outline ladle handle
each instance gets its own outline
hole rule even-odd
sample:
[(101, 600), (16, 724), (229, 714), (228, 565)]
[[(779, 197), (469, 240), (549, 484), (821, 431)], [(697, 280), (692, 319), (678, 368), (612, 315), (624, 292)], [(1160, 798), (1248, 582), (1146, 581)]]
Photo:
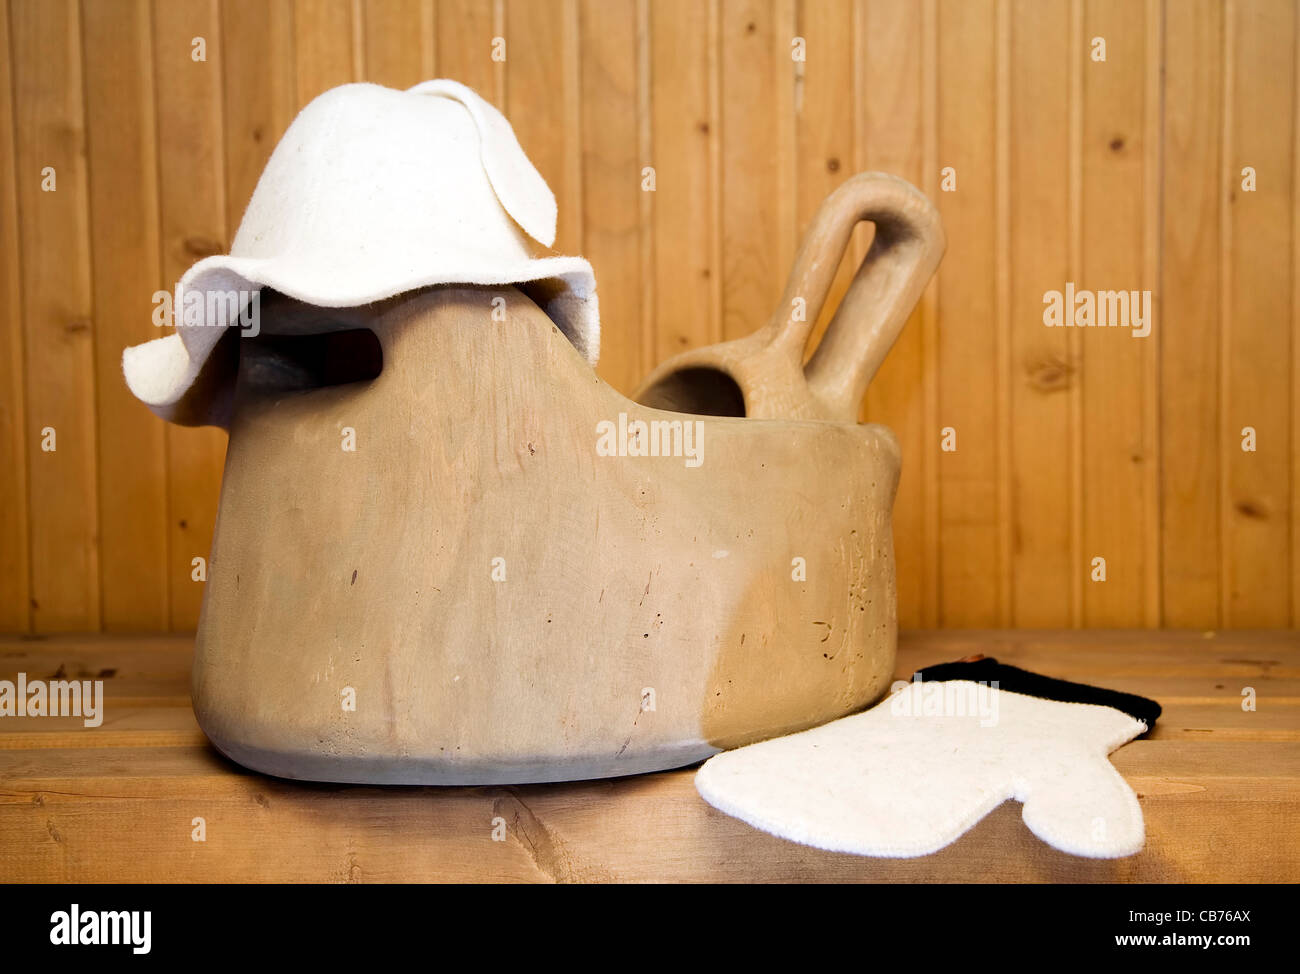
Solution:
[[(893, 344), (942, 257), (946, 244), (938, 211), (926, 196), (906, 181), (884, 173), (868, 172), (852, 177), (831, 194), (820, 207), (800, 247), (782, 302), (767, 327), (773, 331), (773, 344), (800, 363), (810, 332), (821, 312), (855, 225), (864, 220), (875, 223), (875, 234), (870, 247), (805, 371), (811, 392), (834, 418), (853, 423), (866, 388)], [(795, 314), (798, 298), (803, 298), (802, 314)]]

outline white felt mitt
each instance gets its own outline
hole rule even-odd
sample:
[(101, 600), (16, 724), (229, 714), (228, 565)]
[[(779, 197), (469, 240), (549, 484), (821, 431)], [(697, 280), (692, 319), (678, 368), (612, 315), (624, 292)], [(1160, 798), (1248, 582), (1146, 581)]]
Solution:
[(946, 847), (1009, 797), (1024, 803), (1023, 820), (1035, 835), (1066, 853), (1093, 858), (1114, 858), (1137, 853), (1144, 844), (1144, 820), (1135, 794), (1107, 759), (1107, 754), (1148, 730), (1160, 713), (1159, 705), (1145, 698), (1047, 678), (986, 659), (929, 668), (870, 710), (800, 733), (755, 744), (714, 756), (699, 769), (695, 781), (700, 795), (714, 807), (774, 835), (822, 849), (881, 857), (916, 857)]

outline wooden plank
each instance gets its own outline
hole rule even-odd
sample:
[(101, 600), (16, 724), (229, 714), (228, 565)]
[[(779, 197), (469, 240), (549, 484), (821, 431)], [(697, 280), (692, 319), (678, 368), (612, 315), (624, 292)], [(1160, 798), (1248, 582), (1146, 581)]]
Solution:
[[(893, 521), (898, 581), (898, 615), (900, 627), (933, 626), (935, 610), (927, 536), (927, 477), (937, 445), (938, 429), (926, 429), (927, 370), (933, 370), (933, 361), (928, 363), (920, 312), (914, 312), (867, 392), (865, 418), (889, 426), (899, 438), (903, 457), (903, 468)], [(865, 91), (869, 92), (859, 123), (859, 142), (865, 146), (864, 168), (889, 172), (915, 183), (923, 182), (923, 60), (926, 56), (922, 36), (922, 8), (905, 0), (870, 0), (859, 25), (866, 35)]]
[(93, 745), (97, 749), (152, 747), (191, 747), (204, 745), (206, 740), (188, 703), (177, 705), (145, 705), (121, 703), (106, 695), (103, 701), (103, 722), (99, 727), (86, 727), (83, 717), (5, 717), (6, 730), (0, 737), (0, 749), (49, 751), (64, 748), (81, 748)]
[(1071, 591), (1082, 568), (1071, 561), (1071, 466), (1069, 388), (1079, 380), (1071, 360), (1065, 330), (1045, 328), (1042, 319), (1044, 293), (1062, 288), (1069, 277), (1068, 241), (1060, 222), (1068, 211), (1069, 133), (1069, 4), (1015, 0), (1011, 3), (1009, 185), (1011, 190), (1009, 222), (1010, 416), (1010, 511), (1012, 518), (1012, 625), (1029, 627), (1066, 624), (1071, 617)]
[(221, 34), (236, 41), (225, 45), (222, 52), (223, 111), (227, 216), (226, 223), (233, 236), (266, 162), (297, 110), (295, 79), (292, 0), (223, 0), (221, 8)]
[[(1096, 682), (1108, 674), (1125, 678), (1164, 679), (1222, 677), (1238, 682), (1300, 679), (1300, 632), (1249, 630), (1201, 633), (1180, 631), (921, 630), (901, 632), (895, 674), (904, 679), (921, 667), (981, 653), (1062, 678)], [(0, 637), (0, 677), (19, 670), (50, 675), (59, 669), (79, 675), (111, 668), (121, 687), (143, 679), (175, 682), (166, 693), (180, 692), (187, 685), (193, 638), (187, 635), (110, 636), (87, 634), (38, 637)]]
[[(854, 86), (854, 10), (851, 0), (809, 3), (805, 0), (798, 5), (795, 33), (806, 42), (806, 61), (794, 61), (795, 171), (795, 221), (797, 238), (801, 241), (821, 203), (847, 178), (855, 174), (856, 153), (854, 121), (861, 95)], [(811, 333), (806, 353), (809, 357), (824, 333), (856, 270), (854, 258), (862, 252), (851, 245), (840, 266), (823, 309)], [(864, 226), (855, 232), (855, 241), (869, 240), (871, 228)]]
[[(1154, 330), (1163, 319), (1163, 307), (1160, 301), (1163, 194), (1161, 190), (1164, 167), (1163, 111), (1164, 59), (1165, 42), (1163, 0), (1145, 0), (1146, 36), (1143, 123), (1144, 127), (1142, 265), (1143, 287), (1152, 291), (1151, 326)], [(1159, 339), (1147, 343), (1142, 356), (1144, 370), (1142, 434), (1147, 447), (1142, 464), (1142, 547), (1145, 563), (1142, 604), (1143, 624), (1152, 629), (1161, 626), (1161, 474), (1163, 467), (1160, 429), (1161, 428)]]
[(579, 65), (577, 48), (578, 8), (576, 0), (513, 0), (506, 6), (506, 36), (508, 56), (505, 66), (507, 99), (506, 114), (525, 152), (556, 195), (558, 215), (555, 249), (564, 254), (583, 253), (582, 166)]
[(647, 370), (641, 353), (643, 329), (651, 324), (642, 320), (641, 203), (642, 163), (639, 152), (638, 99), (638, 35), (636, 6), (633, 0), (604, 0), (581, 4), (581, 52), (584, 249), (595, 270), (600, 289), (602, 344), (599, 375), (619, 391), (629, 395)]
[[(921, 169), (917, 186), (932, 199), (938, 195), (938, 0), (926, 0), (921, 9), (920, 93), (921, 107)], [(939, 520), (938, 446), (932, 438), (929, 447), (921, 452), (922, 492), (921, 534), (922, 590), (921, 611), (924, 626), (938, 626), (939, 588)], [(937, 281), (933, 275), (919, 298), (917, 312), (919, 319), (922, 356), (922, 429), (935, 436), (941, 427), (938, 421), (938, 342)]]
[[(500, 108), (505, 104), (504, 83), (504, 65), (492, 60), (493, 40), (497, 37), (504, 37), (504, 14), (496, 0), (437, 0), (437, 44), (436, 61), (438, 76), (460, 81)], [(508, 45), (505, 53), (507, 64), (512, 53)]]
[(293, 37), (296, 74), (296, 98), (299, 109), (328, 89), (358, 80), (363, 76), (358, 32), (359, 27), (354, 18), (354, 6), (351, 0), (294, 0), (293, 19)]
[(751, 0), (723, 0), (720, 16), (720, 78), (722, 198), (721, 202), (722, 280), (722, 329), (725, 340), (749, 334), (767, 320), (779, 298), (788, 267), (780, 265), (780, 216), (776, 203), (781, 191), (780, 150), (773, 118), (780, 100), (778, 78), (786, 66), (777, 62), (777, 23), (772, 5)]
[[(1099, 326), (1074, 329), (1081, 351), (1082, 554), (1084, 565), (1075, 570), (1089, 570), (1082, 606), (1084, 625), (1109, 627), (1141, 625), (1145, 617), (1147, 568), (1146, 533), (1146, 467), (1154, 460), (1155, 444), (1146, 441), (1148, 398), (1146, 357), (1154, 352), (1156, 324), (1148, 320), (1151, 333), (1139, 339), (1130, 324), (1139, 310), (1130, 305), (1125, 320)], [(1101, 295), (1110, 292), (1141, 292), (1154, 289), (1143, 273), (1146, 124), (1144, 113), (1147, 31), (1158, 27), (1145, 21), (1145, 6), (1120, 0), (1089, 0), (1085, 8), (1084, 37), (1105, 39), (1106, 61), (1085, 60), (1083, 72), (1082, 185), (1082, 250), (1074, 279), (1077, 290), (1098, 295), (1097, 320), (1102, 320)], [(1105, 581), (1098, 581), (1087, 567), (1098, 557), (1105, 559)]]
[[(904, 622), (955, 625), (1139, 622), (1181, 625), (1280, 624), (1300, 612), (1300, 426), (1295, 398), (1297, 267), (1295, 12), (1290, 3), (1162, 3), (882, 0), (625, 3), (592, 14), (633, 23), (578, 49), (578, 0), (218, 0), (150, 6), (161, 23), (217, 9), (220, 29), (196, 28), (185, 39), (205, 33), (221, 88), (199, 100), (222, 133), (223, 229), (190, 236), (191, 246), (225, 245), (270, 149), (298, 105), (324, 88), (362, 76), (400, 86), (438, 72), (466, 80), (506, 106), (521, 138), (559, 196), (561, 251), (582, 253), (583, 196), (603, 199), (605, 175), (583, 184), (583, 144), (655, 165), (661, 188), (591, 217), (619, 240), (613, 274), (600, 270), (612, 368), (633, 383), (653, 360), (695, 344), (747, 332), (771, 312), (795, 235), (826, 191), (856, 167), (878, 164), (929, 185), (943, 156), (962, 156), (957, 194), (936, 194), (953, 238), (934, 296), (938, 317), (912, 321), (874, 396), (899, 401), (907, 467), (897, 518)], [(13, 88), (0, 103), (0, 283), (9, 323), (0, 340), (0, 472), (0, 629), (30, 626), (29, 520), (50, 585), (80, 593), (94, 576), (105, 626), (146, 624), (162, 599), (176, 625), (192, 624), (197, 597), (188, 561), (206, 550), (205, 514), (168, 517), (168, 564), (150, 580), (148, 529), (132, 532), (120, 510), (155, 510), (157, 437), (179, 441), (169, 498), (214, 489), (220, 438), (191, 450), (186, 431), (166, 432), (127, 401), (111, 365), (139, 291), (126, 282), (150, 263), (128, 259), (149, 242), (104, 243), (128, 232), (108, 215), (145, 187), (125, 154), (149, 125), (114, 125), (148, 108), (136, 95), (119, 99), (90, 77), (117, 64), (136, 82), (170, 63), (114, 41), (84, 55), (85, 82), (38, 65), (55, 101), (88, 100), (87, 240), (98, 256), (82, 308), (102, 334), (71, 354), (96, 384), (71, 383), (61, 357), (68, 336), (26, 349), (23, 329), (51, 309), (23, 308), (20, 283), (57, 265), (50, 227), (35, 250), (14, 214), (35, 199), (14, 167), (34, 103)], [(1160, 267), (1155, 296), (1165, 327), (1125, 349), (1112, 332), (1054, 333), (1040, 326), (1041, 296), (1078, 272), (1100, 281)], [(46, 402), (99, 423), (102, 451), (88, 440), (64, 456), (84, 482), (58, 475), (64, 501), (47, 491), (37, 433), (46, 422), (25, 407)], [(120, 37), (133, 21), (103, 26), (116, 4), (63, 5), (36, 16), (34, 4), (5, 0), (4, 27), (84, 16), (80, 37)], [(181, 192), (211, 203), (213, 191), (182, 188), (183, 153), (205, 154), (174, 139), (157, 158), (177, 205)], [(949, 411), (961, 414), (957, 454), (936, 454), (934, 440)], [(161, 287), (196, 258), (163, 239)], [(593, 92), (592, 64), (624, 72), (633, 89)], [(1114, 550), (1105, 586), (1086, 581), (1091, 548)], [(15, 36), (1, 85), (35, 61)], [(1108, 38), (1107, 64), (1087, 60), (1087, 40), (1099, 32)], [(620, 98), (633, 109), (596, 133), (589, 120), (611, 115)], [(1001, 17), (1009, 58), (988, 68)], [(789, 34), (808, 41), (808, 62), (789, 61)], [(1243, 425), (1259, 430), (1259, 452), (1239, 450)], [(1006, 327), (1005, 355), (977, 341)], [(1241, 191), (1242, 166), (1256, 168), (1259, 190)], [(490, 58), (498, 31), (508, 40), (505, 63)], [(1166, 82), (1154, 87), (1161, 49), (1168, 52)], [(81, 488), (97, 463), (96, 501)], [(904, 377), (910, 340), (923, 346)], [(993, 95), (1003, 71), (1006, 112)], [(90, 576), (86, 543), (100, 547)], [(178, 606), (165, 586), (190, 592)], [(1076, 338), (1088, 366), (1070, 356)]]
[[(118, 774), (106, 776), (82, 756), (82, 777), (62, 777), (28, 765), (27, 776), (14, 775), (4, 763), (18, 752), (0, 752), (0, 777), (7, 800), (0, 799), (0, 845), (11, 852), (0, 861), (0, 879), (29, 881), (486, 881), (948, 881), (977, 875), (984, 881), (1122, 882), (1145, 881), (1287, 881), (1300, 865), (1294, 845), (1270, 841), (1300, 809), (1300, 775), (1293, 745), (1273, 745), (1243, 774), (1244, 746), (1138, 742), (1116, 752), (1115, 763), (1142, 795), (1148, 848), (1139, 856), (1109, 861), (1075, 859), (1044, 846), (1025, 829), (1016, 803), (1007, 803), (941, 853), (913, 860), (875, 860), (812, 850), (765, 835), (707, 806), (695, 793), (690, 770), (612, 781), (504, 789), (425, 789), (319, 788), (248, 775), (218, 773), (215, 756), (200, 749), (121, 749), (108, 757)], [(207, 842), (191, 842), (191, 821), (198, 814), (206, 820)], [(492, 823), (498, 815), (506, 821), (506, 842), (491, 841)], [(171, 774), (154, 773), (161, 754)]]
[(1232, 676), (1249, 676), (1264, 673), (1289, 677), (1300, 675), (1300, 636), (1295, 631), (1239, 631), (1192, 633), (1172, 630), (1136, 631), (945, 630), (904, 633), (900, 637), (897, 672), (909, 672), (917, 666), (982, 654), (1030, 668), (1050, 664), (1049, 675), (1074, 679), (1080, 673), (1139, 673), (1150, 676), (1165, 674), (1219, 673)]
[(1162, 623), (1171, 626), (1216, 627), (1219, 623), (1219, 578), (1221, 551), (1219, 507), (1219, 425), (1217, 383), (1219, 368), (1219, 310), (1220, 160), (1223, 18), (1223, 5), (1215, 0), (1166, 6), (1166, 82), (1164, 88), (1164, 141), (1161, 311), (1164, 322), (1177, 322), (1176, 336), (1156, 335), (1161, 361), (1162, 464), (1161, 481), (1161, 556)]
[[(1291, 627), (1300, 626), (1300, 526), (1300, 396), (1296, 387), (1300, 382), (1300, 92), (1293, 92), (1295, 114), (1293, 119), (1292, 180), (1292, 253), (1291, 282), (1292, 291), (1290, 339), (1291, 343), (1291, 462), (1290, 531)], [(1300, 26), (1295, 32), (1295, 59), (1300, 64)], [(1295, 83), (1300, 88), (1300, 74)]]
[(6, 52), (5, 64), (0, 68), (0, 317), (0, 433), (0, 550), (5, 554), (0, 560), (0, 631), (29, 631), (31, 626), (28, 504), (27, 435), (24, 404), (26, 377), (24, 365), (22, 282), (17, 201), (12, 65), (9, 32), (9, 0), (0, 0), (0, 51)]
[(939, 387), (938, 425), (956, 430), (956, 451), (937, 453), (940, 506), (938, 624), (946, 626), (996, 626), (1000, 610), (1000, 590), (998, 481), (999, 469), (998, 383), (1000, 350), (995, 313), (997, 204), (996, 133), (997, 24), (993, 0), (974, 3), (946, 0), (939, 7), (939, 167), (955, 170), (955, 191), (940, 191), (933, 197), (943, 216), (949, 246), (938, 276), (938, 341), (935, 350)]
[[(1231, 70), (1227, 79), (1229, 106), (1225, 117), (1226, 259), (1228, 276), (1223, 341), (1223, 415), (1226, 425), (1221, 443), (1225, 479), (1224, 569), (1225, 625), (1278, 626), (1290, 621), (1290, 457), (1290, 290), (1283, 285), (1294, 268), (1292, 232), (1295, 94), (1292, 85), (1279, 85), (1278, 78), (1294, 78), (1296, 15), (1292, 2), (1230, 3), (1226, 16)], [(1257, 451), (1242, 451), (1242, 430), (1248, 426), (1257, 431)], [(1257, 173), (1257, 190), (1243, 191), (1241, 170), (1248, 165)]]
[[(26, 383), (27, 459), (30, 486), (31, 594), (33, 628), (38, 631), (100, 627), (98, 515), (96, 472), (95, 362), (91, 305), (89, 229), (79, 11), (75, 2), (20, 2), (10, 9), (19, 238), (21, 252), (26, 374), (34, 379)], [(45, 427), (55, 430), (57, 449), (48, 453), (40, 448)], [(45, 167), (55, 170), (55, 191), (41, 190)]]
[[(604, 786), (609, 792), (636, 781), (661, 783), (655, 790), (661, 793), (673, 790), (672, 780), (689, 775), (690, 770), (668, 772), (631, 779), (495, 788), (463, 788), (365, 787), (301, 785), (256, 774), (225, 759), (210, 746), (119, 748), (107, 756), (98, 748), (63, 748), (44, 753), (15, 749), (0, 749), (0, 780), (9, 791), (0, 791), (0, 806), (31, 801), (21, 793), (57, 791), (60, 784), (75, 783), (77, 797), (233, 797), (247, 794), (250, 784), (282, 785), (287, 792), (300, 791), (307, 802), (315, 799), (317, 791), (365, 793), (364, 797), (400, 798), (417, 791), (434, 798), (465, 793), (503, 791), (544, 793)], [(1162, 794), (1193, 793), (1198, 782), (1214, 782), (1224, 796), (1244, 802), (1279, 800), (1300, 785), (1300, 749), (1285, 743), (1261, 743), (1254, 749), (1208, 742), (1170, 743), (1141, 739), (1114, 752), (1111, 759), (1128, 778), (1156, 785)], [(1233, 765), (1224, 758), (1244, 758), (1244, 763)]]
[(684, 349), (721, 341), (722, 325), (714, 299), (720, 274), (717, 257), (719, 199), (713, 177), (719, 146), (720, 119), (713, 98), (717, 5), (671, 0), (651, 5), (651, 89), (653, 156), (658, 188), (653, 199), (654, 266), (650, 284), (656, 294), (652, 360), (644, 363), (648, 368)]
[[(212, 0), (187, 0), (154, 5), (154, 47), (159, 158), (162, 288), (172, 288), (187, 268), (202, 257), (228, 251), (222, 123), (222, 48), (217, 4)], [(226, 437), (220, 430), (186, 428), (167, 425), (168, 472), (170, 626), (174, 629), (193, 629), (197, 623), (204, 585), (193, 580), (193, 558), (208, 557), (216, 512)], [(192, 59), (192, 38), (207, 40), (206, 62)]]
[[(1068, 276), (1071, 280), (1079, 274), (1082, 262), (1083, 238), (1083, 171), (1084, 85), (1088, 58), (1084, 50), (1092, 45), (1085, 33), (1086, 0), (1070, 0), (1068, 50), (1069, 58), (1068, 114), (1067, 209), (1065, 228)], [(1067, 391), (1070, 470), (1069, 487), (1070, 547), (1069, 560), (1072, 565), (1069, 624), (1077, 628), (1083, 624), (1084, 589), (1089, 580), (1088, 570), (1080, 567), (1088, 564), (1083, 552), (1084, 510), (1083, 485), (1083, 382), (1081, 374), (1079, 380), (1071, 383)], [(1067, 328), (1065, 343), (1068, 357), (1076, 370), (1082, 370), (1083, 356), (1081, 332)]]
[(434, 0), (364, 0), (362, 8), (362, 26), (365, 80), (394, 88), (405, 89), (433, 77), (435, 45), (434, 26)]
[[(20, 671), (32, 679), (102, 680), (107, 701), (113, 706), (171, 706), (189, 709), (190, 703), (190, 675), (193, 641), (189, 636), (173, 639), (130, 639), (110, 643), (61, 641), (51, 642), (25, 642), (0, 647), (0, 679), (13, 680)], [(13, 727), (9, 722), (0, 722), (0, 734)]]
[(120, 375), (123, 348), (159, 337), (151, 319), (159, 277), (158, 199), (150, 9), (147, 0), (114, 0), (108, 3), (83, 3), (89, 179), (98, 419), (102, 621), (105, 630), (166, 630), (169, 616), (169, 580), (167, 570), (167, 487), (164, 425), (131, 395)]
[(1011, 360), (1011, 289), (1012, 285), (1011, 234), (1012, 185), (1011, 181), (1012, 97), (1012, 15), (1011, 0), (997, 0), (995, 12), (996, 24), (996, 124), (995, 293), (996, 339), (998, 350), (994, 380), (996, 384), (997, 444), (997, 504), (999, 528), (996, 548), (999, 568), (998, 625), (1009, 626), (1013, 617), (1015, 525), (1012, 509), (1012, 442), (1013, 364)]
[[(1159, 682), (1149, 677), (1115, 678), (1101, 677), (1099, 681), (1115, 689), (1135, 688), (1159, 701), (1164, 712), (1146, 739), (1162, 741), (1283, 742), (1300, 743), (1300, 697), (1295, 680), (1256, 687), (1257, 711), (1243, 713), (1241, 691), (1235, 686), (1204, 683), (1206, 678)], [(112, 679), (104, 681), (103, 725), (88, 728), (81, 717), (9, 717), (4, 720), (0, 749), (180, 746), (200, 744), (204, 741), (188, 699), (185, 695), (121, 696)]]
[[(1110, 680), (1142, 681), (1179, 696), (1206, 696), (1206, 680), (1213, 679), (1236, 694), (1245, 685), (1288, 687), (1300, 677), (1300, 635), (1293, 632), (1246, 631), (1209, 633), (1117, 631), (1065, 633), (1046, 631), (976, 630), (936, 630), (901, 634), (895, 675), (906, 680), (917, 668), (981, 653), (1065, 679), (1101, 683)], [(20, 671), (47, 677), (60, 672), (82, 678), (98, 676), (113, 680), (114, 694), (134, 699), (149, 696), (170, 697), (187, 693), (192, 636), (105, 637), (90, 635), (82, 637), (14, 638), (0, 639), (0, 677), (7, 678)]]
[[(903, 634), (898, 671), (983, 650), (1039, 670), (1157, 696), (1167, 708), (1154, 734), (1115, 751), (1113, 763), (1140, 795), (1148, 843), (1140, 855), (1117, 861), (1077, 860), (1049, 849), (1025, 830), (1016, 803), (1007, 803), (941, 853), (915, 860), (873, 860), (820, 852), (775, 839), (711, 809), (695, 794), (691, 769), (615, 780), (504, 788), (383, 788), (303, 784), (268, 778), (240, 769), (203, 744), (187, 707), (168, 705), (165, 687), (182, 688), (189, 641), (185, 637), (0, 639), (0, 669), (41, 673), (62, 664), (72, 676), (111, 664), (105, 727), (94, 731), (49, 720), (0, 720), (0, 878), (9, 881), (455, 881), (950, 881), (976, 875), (989, 881), (1156, 882), (1291, 881), (1300, 869), (1300, 848), (1275, 841), (1300, 811), (1300, 634), (1293, 632), (927, 632)], [(1260, 710), (1244, 714), (1235, 701), (1237, 683), (1258, 683)], [(190, 822), (204, 816), (208, 842), (192, 843)], [(506, 820), (506, 842), (490, 841), (495, 817)], [(158, 684), (128, 705), (122, 692), (139, 693), (154, 672)]]

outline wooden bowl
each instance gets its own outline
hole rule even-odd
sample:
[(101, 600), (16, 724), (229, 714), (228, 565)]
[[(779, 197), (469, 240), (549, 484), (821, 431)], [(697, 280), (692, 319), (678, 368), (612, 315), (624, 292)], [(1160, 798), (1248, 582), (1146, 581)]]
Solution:
[[(283, 777), (345, 782), (451, 784), (535, 782), (632, 774), (690, 764), (723, 749), (812, 726), (864, 707), (880, 696), (892, 674), (895, 648), (895, 581), (890, 516), (901, 462), (896, 438), (880, 425), (685, 415), (640, 406), (603, 383), (538, 306), (516, 288), (439, 287), (367, 311), (313, 312), (327, 348), (277, 334), (273, 315), (264, 312), (263, 339), (242, 341), (228, 456), (195, 657), (193, 696), (199, 723), (218, 748), (241, 765)], [(698, 466), (668, 436), (655, 456), (604, 456), (623, 415), (625, 423), (697, 423)], [(383, 371), (360, 381), (321, 385), (350, 375), (317, 367), (343, 348), (365, 376), (380, 351)], [(369, 350), (346, 330), (360, 325), (374, 335)], [(504, 298), (505, 321), (494, 320), (493, 298)]]

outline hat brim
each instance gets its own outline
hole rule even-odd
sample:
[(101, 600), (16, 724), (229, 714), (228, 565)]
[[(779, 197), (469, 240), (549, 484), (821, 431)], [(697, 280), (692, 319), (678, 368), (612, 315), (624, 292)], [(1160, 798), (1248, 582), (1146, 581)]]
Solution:
[[(354, 261), (334, 267), (316, 263), (309, 266), (290, 260), (241, 258), (221, 255), (200, 260), (180, 279), (175, 294), (175, 334), (124, 349), (122, 367), (130, 391), (161, 418), (184, 425), (225, 425), (226, 406), (212, 383), (198, 381), (221, 337), (238, 321), (239, 304), (208, 302), (206, 295), (217, 292), (247, 294), (267, 287), (304, 303), (331, 308), (365, 305), (426, 287), (443, 284), (498, 285), (556, 282), (533, 294), (538, 303), (593, 367), (599, 358), (600, 331), (594, 272), (586, 259), (566, 256), (543, 257), (484, 269), (482, 262), (468, 259), (465, 268), (441, 264), (440, 273), (433, 275), (379, 268), (360, 274)], [(184, 294), (197, 292), (205, 296), (201, 312), (194, 321), (186, 321)]]

